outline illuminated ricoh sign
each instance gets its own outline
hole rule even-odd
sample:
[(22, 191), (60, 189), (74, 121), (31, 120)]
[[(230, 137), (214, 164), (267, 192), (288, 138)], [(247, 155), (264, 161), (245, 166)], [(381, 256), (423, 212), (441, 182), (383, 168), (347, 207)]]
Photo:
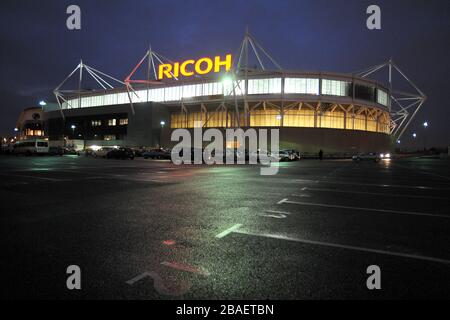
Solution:
[(158, 80), (166, 79), (177, 78), (180, 76), (189, 77), (196, 75), (204, 75), (212, 72), (217, 73), (223, 71), (227, 72), (231, 70), (232, 64), (232, 54), (227, 54), (224, 58), (220, 56), (217, 56), (213, 58), (209, 58), (207, 57), (196, 60), (187, 60), (183, 62), (178, 62), (171, 64), (163, 64), (159, 65), (158, 74)]

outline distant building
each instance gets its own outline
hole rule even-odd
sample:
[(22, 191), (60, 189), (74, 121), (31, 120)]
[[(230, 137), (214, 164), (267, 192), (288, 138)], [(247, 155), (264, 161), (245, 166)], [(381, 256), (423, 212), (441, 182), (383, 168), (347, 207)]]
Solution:
[(42, 107), (31, 107), (24, 109), (20, 114), (16, 126), (16, 135), (18, 140), (22, 140), (32, 138), (41, 138), (46, 136), (46, 133), (44, 129), (44, 112)]

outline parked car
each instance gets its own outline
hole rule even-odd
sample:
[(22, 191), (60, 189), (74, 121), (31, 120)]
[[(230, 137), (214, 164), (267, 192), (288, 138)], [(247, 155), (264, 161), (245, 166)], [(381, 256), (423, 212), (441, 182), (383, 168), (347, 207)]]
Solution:
[(381, 160), (390, 159), (391, 155), (389, 153), (383, 154), (376, 153), (372, 152), (373, 153), (361, 153), (353, 156), (352, 159), (354, 161), (371, 161), (378, 162)]
[(171, 152), (172, 151), (161, 148), (154, 148), (156, 149), (152, 149), (143, 153), (142, 152), (142, 156), (144, 157), (144, 159), (152, 158), (150, 159), (171, 159)]
[(93, 152), (94, 157), (106, 157), (108, 153), (115, 149), (112, 147), (102, 147), (97, 150)]
[(281, 150), (281, 152), (286, 152), (290, 154), (290, 159), (291, 161), (300, 160), (301, 158), (301, 156), (299, 152), (295, 150), (291, 149), (284, 149), (286, 150)]
[(75, 155), (80, 156), (80, 151), (78, 151), (73, 148), (64, 148), (63, 151), (64, 149), (64, 154), (69, 155)]
[(114, 149), (109, 151), (106, 156), (109, 159), (122, 159), (124, 160), (129, 159), (133, 160), (134, 158), (134, 154), (133, 150), (129, 148), (125, 148), (121, 147), (121, 148)]
[(64, 154), (64, 148), (60, 147), (49, 147), (49, 153), (50, 155), (59, 156), (63, 156)]
[(295, 157), (293, 154), (282, 150), (277, 153), (270, 153), (270, 156), (273, 160), (281, 162), (284, 161), (292, 161)]

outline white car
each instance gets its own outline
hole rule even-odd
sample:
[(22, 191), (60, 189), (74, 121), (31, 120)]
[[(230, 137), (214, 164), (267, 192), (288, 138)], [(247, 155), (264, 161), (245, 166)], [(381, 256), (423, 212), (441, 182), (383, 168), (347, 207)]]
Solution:
[(291, 161), (295, 159), (295, 157), (293, 154), (286, 151), (280, 151), (277, 153), (272, 153), (271, 152), (270, 157), (276, 161), (282, 162), (283, 161)]
[(103, 147), (93, 152), (94, 157), (106, 157), (108, 153), (109, 152), (116, 148), (110, 147)]

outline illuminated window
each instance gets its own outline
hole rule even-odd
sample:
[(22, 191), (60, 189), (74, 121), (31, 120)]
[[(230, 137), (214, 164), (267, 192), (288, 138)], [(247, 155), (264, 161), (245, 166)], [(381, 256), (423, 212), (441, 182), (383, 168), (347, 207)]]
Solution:
[(118, 93), (117, 96), (117, 103), (120, 104), (129, 104), (130, 102), (129, 97), (127, 92), (122, 92), (124, 93)]
[(365, 114), (355, 114), (354, 117), (353, 122), (354, 120), (354, 130), (366, 130), (366, 118)]
[(119, 125), (128, 125), (128, 118), (123, 118), (125, 119), (120, 119), (119, 121)]
[(283, 122), (283, 126), (288, 127), (314, 127), (314, 117), (315, 113), (314, 110), (310, 109), (302, 109), (300, 110), (289, 110), (285, 112)]
[(281, 78), (273, 78), (271, 79), (260, 79), (248, 80), (248, 94), (272, 94), (281, 93)]
[(164, 101), (164, 88), (159, 88), (157, 89), (153, 89), (149, 90), (149, 95), (148, 99), (149, 101), (160, 102)]
[(203, 112), (189, 112), (187, 116), (187, 128), (191, 128), (200, 127), (204, 125), (207, 119), (207, 115)]
[(227, 127), (229, 123), (229, 116), (227, 112), (225, 111), (217, 111), (213, 112), (208, 112), (207, 115), (207, 120), (206, 127)]
[(217, 82), (215, 83), (209, 83), (203, 84), (203, 96), (219, 95), (223, 94), (223, 87), (221, 83), (217, 83)]
[(255, 110), (250, 112), (250, 126), (261, 127), (274, 127), (281, 126), (281, 121), (280, 112), (277, 110)]
[(111, 119), (109, 120), (108, 121), (108, 126), (116, 126), (116, 119)]
[(336, 110), (332, 111), (334, 112), (328, 111), (322, 112), (319, 118), (319, 122), (318, 126), (325, 128), (344, 129), (344, 125), (345, 117), (344, 112)]
[(323, 79), (322, 82), (322, 94), (324, 95), (343, 96), (347, 96), (349, 91), (350, 83), (348, 82), (333, 80)]
[(319, 79), (301, 78), (286, 78), (285, 81), (285, 85), (284, 92), (288, 94), (291, 93), (305, 94), (309, 94), (318, 95), (319, 93)]
[(101, 120), (92, 120), (91, 122), (91, 126), (95, 127), (97, 126), (101, 126), (102, 124)]
[(177, 101), (181, 100), (181, 91), (182, 87), (178, 86), (174, 87), (171, 87), (165, 88), (165, 93), (164, 100), (167, 101)]
[(376, 116), (368, 116), (367, 119), (367, 131), (376, 132), (377, 130), (377, 121)]
[(239, 95), (243, 95), (245, 92), (245, 81), (239, 80), (237, 81), (232, 81), (224, 82), (223, 84), (224, 90), (223, 88), (224, 94), (225, 95), (232, 95), (234, 94)]
[(187, 118), (185, 113), (172, 113), (171, 116), (171, 127), (172, 129), (181, 128), (187, 128)]
[(380, 104), (385, 105), (383, 106), (388, 106), (388, 95), (385, 91), (378, 89), (377, 92), (377, 102)]

